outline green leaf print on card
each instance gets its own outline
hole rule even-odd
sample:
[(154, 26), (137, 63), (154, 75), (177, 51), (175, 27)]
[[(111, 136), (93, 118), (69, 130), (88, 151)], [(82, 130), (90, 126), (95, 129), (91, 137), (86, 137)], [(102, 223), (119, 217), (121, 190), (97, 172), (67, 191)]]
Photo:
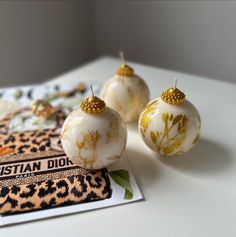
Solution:
[(130, 182), (129, 172), (126, 170), (116, 170), (114, 171), (110, 171), (109, 174), (114, 181), (116, 183), (125, 189), (124, 199), (129, 200), (131, 200), (133, 197), (133, 191)]

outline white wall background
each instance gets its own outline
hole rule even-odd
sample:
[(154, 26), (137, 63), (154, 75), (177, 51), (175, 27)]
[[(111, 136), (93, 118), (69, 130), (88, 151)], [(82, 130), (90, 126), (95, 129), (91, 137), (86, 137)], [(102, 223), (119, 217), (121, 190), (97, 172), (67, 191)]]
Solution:
[(124, 50), (128, 58), (134, 61), (191, 73), (228, 81), (236, 83), (236, 1), (132, 1), (98, 1), (93, 7), (93, 17), (94, 27), (96, 34), (96, 41), (99, 54), (112, 54), (116, 55), (119, 48)]
[(112, 55), (117, 56), (117, 52), (122, 49), (129, 60), (171, 69), (205, 76), (236, 83), (236, 1), (86, 1), (0, 1), (0, 86), (40, 82), (102, 55)]
[(90, 5), (84, 2), (68, 1), (0, 1), (0, 86), (24, 84), (29, 83), (37, 83), (62, 73), (94, 57), (94, 41), (92, 35), (90, 17)]

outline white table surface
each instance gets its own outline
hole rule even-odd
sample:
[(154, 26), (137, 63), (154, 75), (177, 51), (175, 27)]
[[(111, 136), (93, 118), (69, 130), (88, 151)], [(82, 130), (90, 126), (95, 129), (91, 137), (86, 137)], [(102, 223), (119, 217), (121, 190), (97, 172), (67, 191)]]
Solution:
[[(137, 123), (129, 124), (128, 142), (126, 149), (137, 180), (145, 197), (144, 201), (72, 215), (1, 228), (0, 237), (51, 236), (114, 236), (120, 236), (201, 237), (236, 237), (236, 85), (196, 76), (155, 68), (134, 63), (130, 63), (137, 73), (145, 79), (150, 89), (152, 98), (159, 97), (160, 92), (173, 85), (174, 76), (179, 78), (178, 87), (185, 92), (187, 97), (199, 110), (202, 121), (202, 127), (201, 140), (192, 151), (180, 158), (164, 160), (159, 158), (145, 146), (141, 140), (137, 131)], [(113, 75), (119, 64), (119, 60), (104, 57), (59, 77), (55, 80), (63, 80), (67, 83), (75, 80), (103, 82)]]

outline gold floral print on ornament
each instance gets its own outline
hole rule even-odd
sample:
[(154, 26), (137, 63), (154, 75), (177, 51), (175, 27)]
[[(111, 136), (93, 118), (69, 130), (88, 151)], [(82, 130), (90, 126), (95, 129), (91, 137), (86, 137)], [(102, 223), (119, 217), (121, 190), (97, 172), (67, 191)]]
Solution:
[(120, 158), (120, 156), (114, 155), (111, 156), (106, 159), (109, 160), (116, 160)]
[(145, 137), (146, 133), (148, 127), (150, 122), (151, 122), (151, 117), (149, 117), (155, 113), (155, 108), (158, 103), (158, 100), (156, 100), (152, 102), (145, 107), (142, 114), (140, 121), (140, 130), (143, 137)]
[(109, 119), (108, 118), (109, 125), (108, 129), (106, 133), (106, 144), (113, 142), (113, 141), (117, 141), (119, 137), (119, 122), (117, 117), (116, 117), (113, 113)]
[[(194, 145), (199, 141), (200, 137), (200, 132), (198, 133), (197, 134), (193, 140), (192, 143), (192, 145)], [(197, 116), (197, 123), (198, 125), (197, 126), (200, 131), (201, 124), (201, 120), (199, 114)]]
[(200, 137), (199, 132), (194, 139), (192, 143), (194, 145), (197, 143)]
[[(179, 114), (175, 116), (172, 114), (166, 113), (162, 113), (162, 121), (164, 124), (164, 130), (162, 131), (150, 131), (150, 136), (152, 141), (155, 145), (158, 153), (161, 154), (168, 155), (174, 152), (177, 153), (175, 154), (181, 153), (182, 147), (182, 145), (186, 137), (186, 132), (188, 120), (186, 116), (181, 114)], [(170, 136), (170, 133), (174, 130), (173, 134), (175, 135)]]
[[(89, 165), (90, 169), (93, 169), (93, 165), (97, 159), (97, 154), (96, 152), (97, 148), (97, 144), (101, 136), (97, 130), (95, 131), (90, 131), (87, 133), (81, 133), (81, 135), (83, 138), (81, 142), (77, 142), (77, 147), (79, 151), (79, 161), (75, 158), (73, 159), (77, 165), (79, 165), (84, 168), (88, 168), (87, 165)], [(88, 148), (92, 146), (92, 156), (87, 157), (82, 154), (84, 150), (88, 149)]]
[(107, 156), (107, 160), (116, 160), (120, 158), (125, 149), (126, 143), (126, 139), (125, 142), (124, 142), (122, 150), (120, 154), (118, 155), (112, 155), (108, 157)]
[[(68, 120), (68, 124), (64, 129), (61, 134), (60, 138), (63, 139), (69, 139), (67, 140), (71, 139), (66, 135), (66, 132), (78, 126), (79, 125), (80, 125), (84, 122), (83, 119), (78, 117), (79, 118), (74, 119), (76, 118), (72, 118), (69, 122)], [(73, 120), (73, 122), (70, 121)], [(75, 112), (77, 112), (76, 110)]]

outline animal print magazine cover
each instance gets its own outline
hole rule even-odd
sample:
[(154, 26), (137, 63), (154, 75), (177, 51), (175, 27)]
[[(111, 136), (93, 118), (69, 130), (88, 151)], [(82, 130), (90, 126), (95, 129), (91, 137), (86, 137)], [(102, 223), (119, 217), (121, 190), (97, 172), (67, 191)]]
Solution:
[[(64, 153), (60, 143), (60, 130), (67, 114), (77, 107), (82, 99), (89, 95), (88, 85), (81, 82), (67, 83), (48, 83), (40, 85), (5, 89), (0, 90), (0, 215), (0, 225), (4, 225), (11, 224), (53, 216), (88, 210), (125, 203), (142, 199), (142, 196), (138, 188), (128, 164), (127, 157), (122, 157), (119, 162), (108, 169), (104, 169), (93, 171), (85, 170), (73, 164)], [(42, 100), (57, 109), (52, 119), (42, 120), (32, 112), (32, 102)], [(99, 94), (101, 87), (93, 82), (94, 93)]]

